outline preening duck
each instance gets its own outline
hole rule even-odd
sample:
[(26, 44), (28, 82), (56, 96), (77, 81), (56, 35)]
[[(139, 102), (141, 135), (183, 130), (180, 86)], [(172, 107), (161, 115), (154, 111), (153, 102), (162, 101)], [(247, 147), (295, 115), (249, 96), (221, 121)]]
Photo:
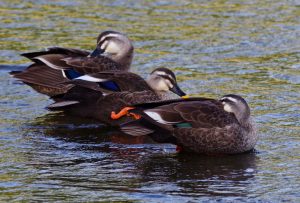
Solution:
[(92, 52), (76, 49), (57, 47), (53, 47), (49, 48), (44, 51), (35, 52), (20, 54), (23, 56), (35, 62), (32, 64), (23, 71), (14, 71), (10, 73), (12, 75), (33, 88), (40, 93), (52, 96), (64, 93), (72, 87), (72, 85), (65, 83), (82, 75), (106, 71), (125, 71), (129, 70), (132, 61), (134, 48), (128, 37), (121, 33), (113, 31), (105, 31), (98, 36), (96, 49)]

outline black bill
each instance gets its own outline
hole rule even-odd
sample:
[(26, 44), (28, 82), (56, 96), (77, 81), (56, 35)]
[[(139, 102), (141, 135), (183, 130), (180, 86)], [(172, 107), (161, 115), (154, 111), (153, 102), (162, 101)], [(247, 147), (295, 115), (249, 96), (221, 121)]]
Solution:
[(105, 50), (103, 49), (96, 48), (89, 56), (90, 57), (96, 57), (102, 54), (102, 52), (103, 54)]
[(172, 88), (169, 90), (176, 94), (180, 96), (181, 97), (186, 95), (178, 86), (176, 83), (173, 87), (174, 88)]

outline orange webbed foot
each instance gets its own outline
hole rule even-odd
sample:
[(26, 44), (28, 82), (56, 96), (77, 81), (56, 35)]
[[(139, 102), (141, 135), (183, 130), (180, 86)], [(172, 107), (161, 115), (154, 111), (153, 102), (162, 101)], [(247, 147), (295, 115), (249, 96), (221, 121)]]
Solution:
[(128, 111), (134, 109), (134, 107), (126, 107), (122, 109), (119, 113), (111, 112), (111, 119), (116, 120), (124, 116), (132, 116), (135, 120), (136, 118), (136, 120), (141, 118), (141, 116), (137, 114), (133, 113), (129, 113)]
[(128, 117), (129, 116), (133, 116), (132, 117), (137, 120), (141, 118), (141, 115), (133, 113), (129, 113)]
[(111, 118), (115, 120), (120, 118), (129, 114), (129, 112), (127, 111), (134, 109), (133, 107), (126, 107), (122, 109), (119, 113), (115, 113), (113, 110), (111, 113)]

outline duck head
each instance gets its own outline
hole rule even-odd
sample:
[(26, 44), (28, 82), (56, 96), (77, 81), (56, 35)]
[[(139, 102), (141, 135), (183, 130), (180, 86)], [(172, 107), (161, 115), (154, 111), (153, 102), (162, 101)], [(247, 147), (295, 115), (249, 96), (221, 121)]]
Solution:
[(134, 49), (132, 44), (130, 40), (129, 40), (127, 36), (121, 33), (113, 31), (104, 31), (98, 36), (97, 41), (97, 46), (95, 50), (88, 56), (90, 57), (105, 56), (111, 59), (119, 64), (123, 67), (124, 67), (124, 70), (128, 70), (131, 64), (133, 57), (133, 53)]
[(224, 106), (224, 110), (228, 112), (233, 113), (241, 125), (247, 123), (250, 117), (250, 109), (246, 101), (240, 96), (232, 94), (230, 94), (223, 96), (220, 100)]
[(153, 90), (159, 94), (161, 94), (171, 91), (181, 97), (186, 95), (179, 87), (177, 84), (175, 74), (170, 70), (166, 68), (158, 68), (151, 72), (151, 73), (146, 80), (148, 84)]

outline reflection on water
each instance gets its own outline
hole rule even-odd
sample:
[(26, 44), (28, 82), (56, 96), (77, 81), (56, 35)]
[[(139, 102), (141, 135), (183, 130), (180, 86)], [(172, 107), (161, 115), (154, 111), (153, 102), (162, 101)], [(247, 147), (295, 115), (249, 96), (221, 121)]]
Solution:
[(86, 119), (74, 117), (69, 116), (62, 113), (50, 113), (37, 118), (29, 125), (27, 124), (25, 128), (24, 134), (28, 135), (37, 133), (36, 130), (41, 134), (45, 136), (54, 137), (66, 141), (71, 142), (75, 142), (83, 144), (97, 144), (107, 142), (111, 142), (121, 144), (136, 144), (153, 143), (153, 141), (147, 136), (134, 137), (123, 134), (122, 132), (115, 128), (104, 125), (95, 120), (90, 119)]
[[(34, 190), (41, 190), (41, 188), (50, 190), (64, 187), (65, 193), (72, 193), (72, 190), (79, 188), (87, 192), (98, 192), (96, 196), (101, 197), (107, 195), (102, 191), (109, 189), (113, 193), (125, 192), (130, 194), (122, 194), (124, 198), (129, 198), (133, 193), (144, 198), (162, 197), (162, 194), (178, 197), (187, 195), (192, 197), (219, 196), (235, 198), (248, 196), (247, 186), (253, 182), (256, 172), (256, 163), (258, 159), (255, 153), (250, 153), (233, 156), (219, 156), (211, 157), (188, 154), (177, 154), (173, 145), (158, 146), (154, 144), (149, 144), (149, 139), (138, 139), (130, 137), (125, 137), (117, 131), (113, 132), (92, 123), (88, 120), (78, 123), (78, 119), (65, 120), (66, 116), (53, 114), (55, 115), (46, 115), (41, 118), (37, 118), (34, 122), (27, 126), (23, 136), (31, 136), (38, 131), (41, 136), (35, 137), (32, 143), (32, 150), (22, 155), (32, 169), (39, 172), (31, 184)], [(42, 126), (44, 122), (51, 125), (46, 128)]]
[[(143, 181), (149, 182), (160, 181), (164, 181), (175, 184), (179, 188), (174, 189), (166, 187), (164, 189), (167, 194), (182, 195), (188, 194), (194, 196), (222, 196), (241, 197), (248, 195), (247, 186), (253, 181), (256, 171), (256, 161), (258, 159), (254, 153), (250, 153), (236, 156), (214, 157), (201, 156), (182, 154), (175, 157), (170, 157), (154, 156), (147, 159), (140, 163), (139, 162), (139, 167), (143, 172), (142, 177)], [(151, 187), (146, 187), (142, 188), (151, 190)], [(158, 188), (157, 192), (161, 191), (162, 188)]]
[[(47, 1), (43, 0), (29, 1), (5, 0), (0, 3), (1, 8), (0, 93), (0, 201), (43, 201), (119, 201), (124, 200), (142, 202), (199, 202), (207, 200), (226, 201), (230, 202), (234, 200), (271, 202), (278, 201), (299, 202), (299, 152), (300, 97), (299, 88), (300, 74), (299, 1), (287, 0), (262, 1), (256, 0), (236, 1), (232, 0), (218, 1), (195, 1), (191, 0), (177, 1), (107, 1)], [(163, 66), (171, 68), (178, 76), (178, 82), (185, 92), (195, 96), (218, 97), (230, 93), (240, 94), (248, 101), (259, 127), (260, 139), (256, 148), (259, 153), (254, 153), (222, 157), (209, 157), (187, 154), (177, 154), (173, 145), (154, 144), (148, 137), (132, 137), (123, 135), (115, 129), (106, 128), (96, 121), (73, 118), (60, 114), (48, 112), (43, 108), (52, 102), (46, 97), (36, 93), (32, 89), (9, 77), (8, 72), (12, 70), (21, 70), (29, 61), (19, 56), (19, 53), (37, 50), (51, 46), (62, 46), (93, 50), (97, 34), (104, 30), (116, 30), (126, 33), (134, 41), (135, 55), (132, 70), (144, 76), (156, 67)]]

